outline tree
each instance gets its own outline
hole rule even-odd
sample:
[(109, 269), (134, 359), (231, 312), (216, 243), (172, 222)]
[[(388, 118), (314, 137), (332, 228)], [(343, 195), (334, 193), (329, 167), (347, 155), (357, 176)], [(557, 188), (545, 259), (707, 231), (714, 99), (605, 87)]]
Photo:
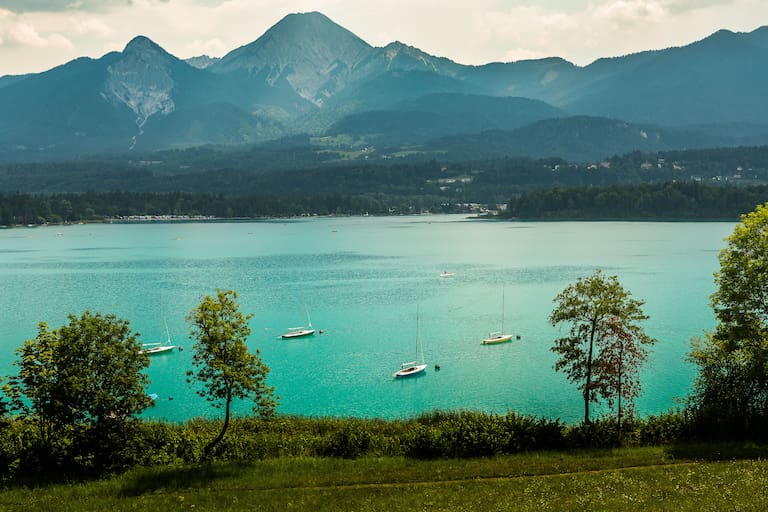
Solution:
[[(56, 384), (57, 366), (54, 360), (54, 353), (56, 342), (56, 334), (48, 330), (47, 324), (41, 322), (38, 326), (38, 334), (36, 338), (27, 341), (15, 352), (20, 356), (20, 360), (13, 363), (20, 368), (18, 376), (12, 377), (6, 389), (12, 400), (12, 407), (16, 410), (34, 414), (42, 444), (48, 445), (57, 425), (61, 425), (65, 423), (63, 412), (56, 412), (63, 404), (54, 399)], [(23, 401), (22, 397), (26, 397), (28, 402)]]
[(715, 275), (716, 292), (710, 298), (717, 322), (716, 328), (701, 338), (693, 338), (690, 358), (699, 368), (690, 402), (700, 414), (717, 423), (729, 423), (728, 429), (738, 428), (747, 433), (756, 428), (755, 420), (764, 423), (768, 414), (768, 203), (758, 206), (754, 211), (741, 217), (741, 221), (727, 239), (727, 245), (719, 254), (720, 270)]
[[(567, 336), (555, 340), (552, 351), (560, 355), (554, 366), (557, 371), (564, 370), (569, 380), (578, 384), (584, 399), (584, 422), (589, 424), (590, 412), (590, 403), (597, 403), (599, 398), (611, 395), (610, 378), (627, 370), (619, 371), (614, 359), (615, 349), (605, 349), (611, 339), (615, 341), (617, 333), (630, 333), (643, 339), (648, 339), (636, 323), (649, 318), (641, 311), (644, 302), (633, 298), (621, 285), (616, 276), (605, 277), (598, 268), (590, 277), (576, 279), (577, 283), (567, 286), (554, 300), (556, 305), (548, 320), (554, 326), (564, 323), (571, 325)], [(630, 361), (623, 360), (624, 368)]]
[(606, 320), (606, 327), (602, 332), (602, 336), (599, 342), (602, 349), (596, 365), (597, 380), (601, 382), (600, 390), (602, 397), (606, 399), (608, 406), (613, 408), (616, 404), (619, 433), (624, 410), (632, 417), (634, 411), (634, 399), (640, 394), (639, 369), (648, 358), (649, 351), (646, 346), (654, 344), (656, 340), (647, 335), (638, 325), (623, 323), (619, 317), (611, 317)]
[(118, 319), (113, 315), (104, 316), (86, 311), (80, 317), (69, 315), (69, 323), (52, 332), (46, 323), (39, 323), (37, 336), (25, 342), (16, 352), (20, 358), (13, 364), (19, 368), (19, 374), (11, 377), (7, 388), (11, 396), (14, 409), (34, 416), (38, 424), (42, 440), (47, 443), (60, 428), (84, 423), (96, 428), (96, 437), (117, 429), (130, 417), (140, 412), (152, 403), (145, 393), (149, 380), (143, 370), (149, 365), (147, 356), (140, 353), (140, 344), (127, 321)]
[[(6, 400), (9, 390), (7, 385), (3, 385), (0, 389), (6, 394), (4, 395), (0, 395), (0, 419), (4, 418), (10, 411), (9, 404)], [(0, 382), (2, 382), (3, 378), (0, 378)]]
[(231, 407), (233, 400), (251, 398), (254, 402), (253, 411), (263, 417), (268, 417), (273, 413), (277, 403), (273, 396), (274, 388), (266, 386), (266, 377), (270, 369), (262, 362), (258, 348), (254, 354), (249, 352), (246, 342), (251, 332), (247, 322), (253, 315), (244, 316), (239, 309), (236, 292), (217, 290), (216, 297), (205, 296), (187, 318), (193, 325), (191, 335), (197, 341), (194, 345), (193, 365), (197, 368), (196, 372), (187, 371), (188, 383), (194, 379), (203, 384), (204, 389), (198, 391), (198, 395), (207, 399), (215, 408), (225, 407), (224, 423), (220, 432), (204, 449), (205, 456), (209, 457), (212, 450), (224, 437), (230, 421)]

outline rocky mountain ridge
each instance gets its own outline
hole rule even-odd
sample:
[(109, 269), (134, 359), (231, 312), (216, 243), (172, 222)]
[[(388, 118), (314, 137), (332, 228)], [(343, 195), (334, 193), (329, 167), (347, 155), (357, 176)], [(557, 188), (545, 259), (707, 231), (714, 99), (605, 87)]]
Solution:
[[(443, 137), (492, 129), (520, 129), (518, 118), (538, 122), (546, 111), (557, 117), (594, 116), (647, 125), (706, 128), (711, 135), (735, 125), (748, 135), (763, 134), (768, 123), (768, 65), (768, 26), (746, 34), (722, 31), (686, 46), (599, 60), (582, 68), (558, 57), (469, 67), (398, 42), (376, 48), (318, 12), (288, 15), (253, 42), (233, 50), (220, 59), (201, 58), (180, 60), (146, 37), (137, 36), (120, 52), (112, 52), (99, 59), (80, 58), (42, 73), (0, 79), (0, 159), (72, 158), (88, 154), (187, 147), (202, 144), (244, 145), (299, 133), (339, 135), (342, 126), (353, 136), (409, 143), (399, 134), (412, 133), (412, 143), (421, 143), (429, 133)], [(516, 98), (540, 102), (532, 115), (534, 103), (514, 102), (521, 111), (505, 111), (510, 121), (499, 120), (498, 103), (466, 99), (481, 97)], [(461, 123), (461, 108), (450, 108), (451, 101), (472, 103), (472, 122)], [(426, 99), (441, 94), (444, 110), (438, 110)], [(421, 136), (411, 128), (420, 124), (425, 128)]]

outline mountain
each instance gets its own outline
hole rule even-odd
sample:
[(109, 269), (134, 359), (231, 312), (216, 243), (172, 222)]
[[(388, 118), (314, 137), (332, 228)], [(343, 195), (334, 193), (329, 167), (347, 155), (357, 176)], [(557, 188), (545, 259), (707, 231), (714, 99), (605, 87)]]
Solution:
[[(239, 108), (254, 92), (242, 93), (236, 81), (219, 79), (207, 72), (193, 67), (166, 52), (148, 38), (140, 36), (131, 40), (122, 52), (112, 52), (97, 60), (81, 58), (43, 73), (31, 75), (13, 82), (0, 89), (0, 111), (7, 115), (0, 117), (0, 155), (25, 159), (68, 158), (95, 153), (125, 152), (135, 148), (147, 149), (217, 142), (236, 144), (283, 135), (283, 130), (275, 119), (261, 119)], [(188, 137), (196, 125), (205, 125), (213, 137)], [(171, 127), (181, 124), (187, 126), (186, 132), (175, 130), (163, 132), (162, 126)], [(147, 137), (147, 133), (162, 134), (157, 138)], [(216, 112), (226, 112), (226, 116), (218, 116)], [(221, 122), (227, 118), (238, 122)]]
[(212, 57), (205, 55), (201, 55), (191, 58), (185, 59), (185, 62), (194, 67), (200, 69), (204, 69), (209, 67), (220, 60), (220, 58)]
[(535, 60), (526, 60), (508, 63), (492, 63), (481, 66), (471, 66), (464, 69), (461, 74), (462, 79), (486, 89), (489, 94), (496, 96), (509, 96), (524, 97), (541, 100), (554, 105), (562, 105), (566, 96), (579, 78), (583, 69), (561, 58), (546, 58)]
[(361, 112), (344, 117), (327, 130), (328, 135), (348, 134), (359, 138), (364, 137), (371, 143), (386, 145), (422, 144), (428, 140), (450, 135), (473, 134), (491, 130), (510, 130), (522, 127), (541, 120), (566, 116), (565, 112), (541, 101), (514, 97), (504, 97), (451, 93), (435, 93), (415, 99), (405, 100), (388, 109)]
[(4, 76), (0, 76), (0, 88), (7, 86), (25, 79), (29, 75), (8, 75)]
[(263, 77), (271, 86), (284, 80), (303, 98), (320, 107), (325, 101), (343, 87), (354, 66), (371, 51), (372, 46), (318, 12), (313, 13), (288, 15), (255, 41), (230, 52), (209, 68), (212, 72), (221, 74), (237, 71), (244, 71), (255, 77)]
[[(768, 26), (746, 34), (722, 30), (690, 45), (598, 60), (582, 68), (557, 57), (468, 67), (399, 42), (376, 48), (319, 12), (288, 15), (255, 40), (217, 59), (199, 57), (181, 61), (144, 36), (135, 37), (121, 52), (111, 52), (98, 59), (80, 58), (39, 74), (0, 77), (0, 159), (32, 160), (76, 157), (97, 153), (129, 153), (209, 144), (226, 145), (252, 144), (297, 134), (345, 136), (378, 144), (412, 145), (450, 135), (467, 134), (469, 146), (454, 140), (456, 147), (475, 147), (477, 151), (516, 151), (533, 154), (610, 155), (634, 146), (627, 141), (651, 144), (635, 137), (635, 124), (648, 133), (658, 130), (660, 148), (747, 143), (768, 144), (768, 66)], [(575, 141), (596, 141), (602, 136), (605, 140), (579, 152)], [(511, 132), (525, 142), (500, 143)], [(614, 129), (596, 118), (612, 120)], [(573, 138), (575, 124), (580, 137)]]
[(428, 150), (443, 153), (449, 158), (458, 160), (471, 158), (478, 153), (492, 158), (512, 155), (538, 158), (557, 157), (576, 162), (595, 162), (616, 154), (622, 154), (634, 151), (655, 152), (686, 146), (685, 134), (652, 126), (631, 124), (620, 120), (586, 116), (569, 117), (543, 120), (512, 130), (489, 130), (477, 134), (445, 137), (427, 142), (425, 146)]
[(705, 123), (765, 123), (768, 115), (768, 90), (764, 85), (768, 79), (768, 67), (759, 65), (768, 58), (768, 26), (748, 34), (720, 30), (707, 38), (687, 46), (614, 59), (599, 60), (584, 69), (581, 86), (573, 90), (562, 106), (573, 112), (610, 116), (637, 122), (649, 122), (671, 125), (685, 125)]

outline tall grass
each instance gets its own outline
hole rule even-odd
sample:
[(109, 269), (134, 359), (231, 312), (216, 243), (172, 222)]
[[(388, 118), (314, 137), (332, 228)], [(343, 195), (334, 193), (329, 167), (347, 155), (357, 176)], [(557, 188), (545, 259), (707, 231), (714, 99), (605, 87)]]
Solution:
[[(511, 413), (502, 415), (468, 411), (441, 411), (402, 420), (281, 416), (265, 419), (247, 417), (234, 419), (224, 439), (216, 448), (213, 461), (251, 461), (284, 457), (333, 457), (345, 459), (364, 457), (407, 457), (417, 459), (483, 457), (546, 450), (627, 446), (644, 446), (675, 442), (692, 438), (690, 421), (685, 415), (675, 412), (646, 419), (622, 422), (621, 432), (613, 419), (607, 418), (585, 425), (568, 425), (558, 421)], [(107, 441), (86, 427), (79, 428), (56, 439), (52, 446), (43, 444), (30, 420), (18, 417), (7, 422), (0, 430), (0, 478), (7, 480), (41, 476), (48, 472), (67, 478), (122, 472), (133, 467), (203, 463), (203, 448), (221, 429), (219, 420), (195, 419), (182, 423), (136, 420), (130, 421)]]

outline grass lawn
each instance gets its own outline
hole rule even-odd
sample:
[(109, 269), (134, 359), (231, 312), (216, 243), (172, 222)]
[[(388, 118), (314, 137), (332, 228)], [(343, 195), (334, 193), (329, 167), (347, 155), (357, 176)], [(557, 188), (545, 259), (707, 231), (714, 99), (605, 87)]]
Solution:
[(281, 458), (246, 463), (188, 467), (163, 467), (137, 470), (105, 480), (67, 485), (53, 485), (30, 488), (11, 487), (0, 491), (0, 511), (145, 511), (160, 512), (180, 510), (253, 511), (284, 511), (288, 510), (331, 511), (454, 510), (458, 511), (639, 510), (701, 511), (714, 510), (768, 511), (768, 462), (761, 459), (765, 449), (732, 449), (658, 447), (615, 450), (533, 454), (476, 459), (421, 461), (402, 458), (364, 458), (355, 460)]

